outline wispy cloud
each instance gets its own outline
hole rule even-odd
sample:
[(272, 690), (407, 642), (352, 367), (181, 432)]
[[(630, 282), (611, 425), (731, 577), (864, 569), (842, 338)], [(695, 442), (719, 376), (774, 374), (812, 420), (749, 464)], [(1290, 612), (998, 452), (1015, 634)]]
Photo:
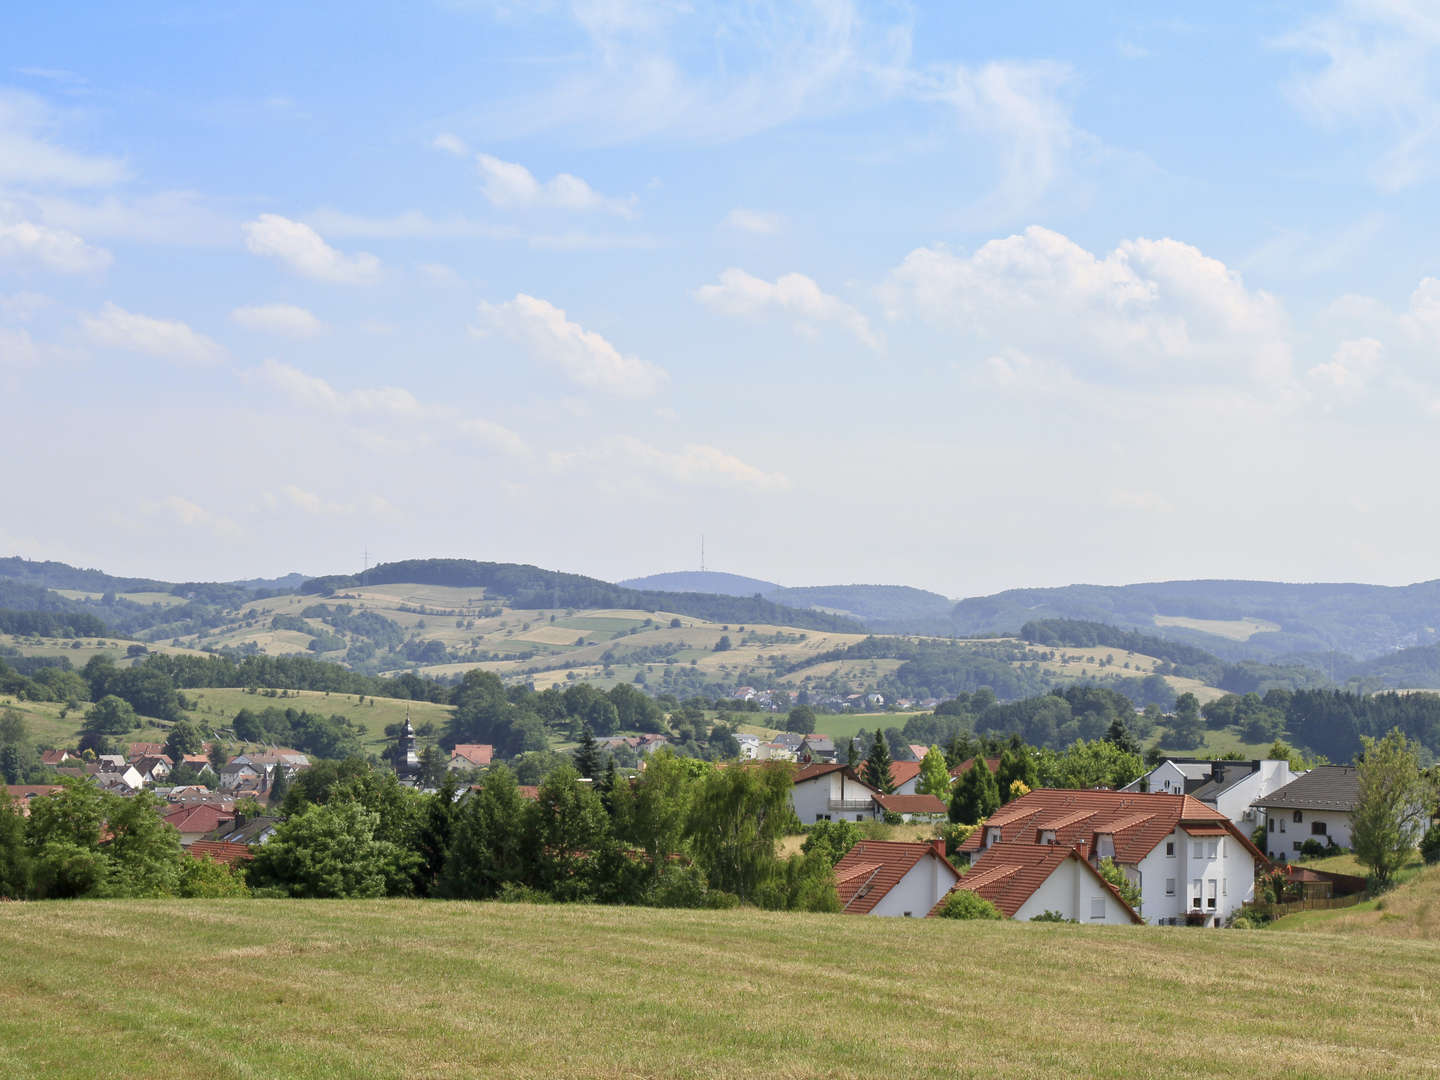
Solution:
[(52, 228), (26, 221), (4, 220), (4, 207), (0, 205), (0, 263), (71, 274), (99, 272), (107, 268), (113, 260), (109, 251), (86, 243), (80, 236), (62, 229)]
[(111, 186), (130, 177), (130, 170), (119, 158), (103, 155), (92, 155), (71, 151), (55, 141), (54, 134), (61, 125), (62, 115), (41, 98), (24, 92), (0, 89), (0, 184), (35, 185), (66, 188), (95, 188)]
[(249, 330), (299, 339), (316, 337), (326, 331), (326, 325), (306, 308), (286, 303), (240, 306), (231, 311), (229, 319)]
[(821, 290), (813, 279), (797, 272), (783, 275), (773, 282), (766, 281), (737, 268), (730, 268), (721, 273), (719, 283), (703, 286), (695, 291), (696, 298), (707, 307), (725, 314), (751, 317), (774, 311), (783, 313), (806, 325), (817, 323), (832, 323), (846, 330), (868, 347), (878, 350), (883, 348), (883, 340), (872, 328), (865, 316), (852, 306)]
[(215, 365), (225, 360), (226, 352), (219, 344), (180, 321), (161, 319), (130, 312), (108, 301), (97, 315), (82, 317), (81, 324), (85, 335), (96, 345), (140, 353), (186, 365)]
[(277, 258), (298, 273), (315, 279), (346, 284), (366, 284), (379, 280), (380, 262), (376, 256), (366, 253), (347, 255), (332, 247), (310, 226), (275, 214), (263, 214), (244, 226), (247, 247), (253, 254)]

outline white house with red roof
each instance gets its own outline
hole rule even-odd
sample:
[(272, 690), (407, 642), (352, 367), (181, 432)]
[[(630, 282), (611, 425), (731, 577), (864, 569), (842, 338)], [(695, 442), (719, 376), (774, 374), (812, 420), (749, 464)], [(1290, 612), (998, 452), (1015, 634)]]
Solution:
[(874, 818), (873, 788), (861, 781), (850, 765), (817, 762), (800, 767), (794, 774), (792, 792), (792, 806), (800, 822), (808, 824), (824, 820), (861, 821)]
[(1141, 891), (1140, 913), (1148, 923), (1221, 925), (1248, 900), (1253, 899), (1256, 868), (1270, 865), (1264, 855), (1226, 815), (1188, 796), (1173, 794), (1037, 789), (1006, 805), (984, 822), (959, 848), (976, 869), (985, 869), (991, 851), (1000, 863), (1029, 860), (1037, 866), (1054, 857), (1052, 848), (1073, 851), (1093, 867), (1109, 857)]
[(946, 857), (943, 839), (929, 843), (861, 840), (835, 866), (836, 887), (843, 913), (899, 917), (925, 917), (962, 877)]
[[(1023, 922), (1052, 911), (1081, 923), (1123, 925), (1144, 922), (1141, 917), (1081, 854), (1077, 849), (1051, 845), (1037, 851), (1034, 845), (1000, 842), (986, 853), (983, 866), (976, 865), (956, 883), (953, 891), (968, 890), (993, 903), (1004, 916)], [(938, 914), (944, 902), (943, 897), (930, 914)]]

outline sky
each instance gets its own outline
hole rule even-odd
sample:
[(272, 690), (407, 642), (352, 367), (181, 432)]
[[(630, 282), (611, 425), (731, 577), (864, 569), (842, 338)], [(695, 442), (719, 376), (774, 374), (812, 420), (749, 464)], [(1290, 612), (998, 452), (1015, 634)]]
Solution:
[(1438, 577), (1433, 469), (1440, 443), (1440, 4), (1398, 0), (1320, 4), (1044, 4), (547, 0), (122, 5), (56, 2), (7, 9), (0, 49), (0, 447), (6, 466), (0, 552), (181, 581), (347, 571), (378, 561), (436, 556), (522, 562), (613, 579), (699, 566), (757, 576), (787, 584), (904, 583), (959, 597), (1024, 586), (1222, 577), (1399, 584)]

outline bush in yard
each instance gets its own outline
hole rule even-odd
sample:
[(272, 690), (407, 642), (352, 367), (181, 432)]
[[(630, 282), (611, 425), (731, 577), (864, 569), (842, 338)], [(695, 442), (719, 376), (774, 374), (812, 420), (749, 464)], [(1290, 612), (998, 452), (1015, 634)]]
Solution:
[(938, 912), (939, 916), (946, 918), (974, 920), (999, 920), (1004, 917), (994, 904), (970, 890), (956, 889), (949, 894)]
[(1425, 834), (1420, 845), (1420, 851), (1426, 865), (1433, 865), (1440, 862), (1440, 825), (1432, 825)]
[(1078, 924), (1079, 920), (1065, 917), (1061, 912), (1048, 909), (1041, 914), (1034, 916), (1029, 920), (1030, 922), (1047, 923), (1063, 923)]

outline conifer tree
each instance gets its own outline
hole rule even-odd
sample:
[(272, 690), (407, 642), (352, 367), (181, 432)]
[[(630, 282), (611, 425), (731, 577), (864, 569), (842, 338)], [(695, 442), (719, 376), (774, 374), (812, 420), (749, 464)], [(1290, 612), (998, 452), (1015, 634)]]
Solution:
[(861, 775), (863, 781), (886, 795), (894, 791), (894, 785), (891, 775), (891, 760), (889, 750), (882, 732), (877, 727), (871, 748), (864, 764)]
[(964, 773), (954, 787), (949, 809), (949, 817), (952, 822), (975, 825), (986, 819), (998, 809), (1001, 803), (999, 787), (984, 758), (977, 755), (971, 768)]
[(1002, 753), (995, 777), (995, 781), (1002, 804), (1008, 802), (1012, 796), (1012, 786), (1017, 779), (1029, 790), (1038, 786), (1037, 772), (1034, 760), (1027, 747), (1018, 738)]
[(1137, 741), (1122, 717), (1116, 716), (1112, 721), (1107, 731), (1105, 739), (1124, 752), (1140, 755), (1142, 751), (1139, 742)]
[(599, 747), (587, 722), (582, 728), (580, 742), (574, 754), (574, 765), (580, 775), (593, 781), (597, 779), (601, 771), (601, 757)]

